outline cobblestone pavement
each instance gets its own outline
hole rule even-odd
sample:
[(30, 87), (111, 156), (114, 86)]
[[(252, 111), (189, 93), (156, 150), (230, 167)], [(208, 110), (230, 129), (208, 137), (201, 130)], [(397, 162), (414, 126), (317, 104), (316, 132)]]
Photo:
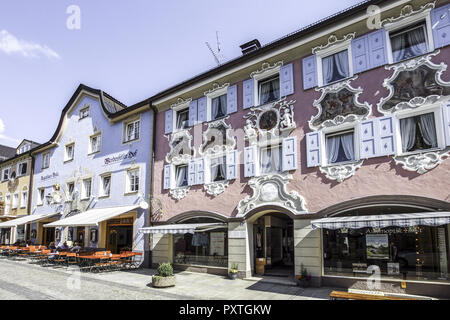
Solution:
[(176, 273), (178, 284), (173, 288), (159, 289), (151, 287), (151, 276), (156, 271), (151, 269), (143, 269), (132, 271), (117, 271), (92, 274), (88, 273), (70, 273), (66, 267), (44, 267), (24, 261), (15, 261), (0, 259), (0, 300), (7, 300), (24, 299), (31, 300), (41, 299), (48, 300), (96, 300), (100, 299), (113, 300), (120, 299), (157, 300), (214, 299), (237, 300), (251, 300), (255, 299), (268, 300), (280, 299), (284, 300), (301, 299), (299, 300), (327, 299), (332, 288), (309, 288), (305, 289), (297, 287), (240, 280), (233, 280), (220, 276), (187, 272)]

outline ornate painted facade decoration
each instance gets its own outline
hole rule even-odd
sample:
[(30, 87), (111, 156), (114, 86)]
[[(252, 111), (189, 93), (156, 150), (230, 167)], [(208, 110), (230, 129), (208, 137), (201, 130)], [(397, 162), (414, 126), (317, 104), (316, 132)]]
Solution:
[(176, 200), (180, 200), (184, 198), (187, 194), (190, 189), (191, 188), (187, 186), (185, 187), (180, 187), (172, 189), (170, 189), (170, 193), (171, 197), (175, 199)]
[(261, 69), (258, 70), (251, 73), (249, 77), (254, 78), (261, 74), (272, 71), (273, 70), (281, 68), (283, 65), (283, 61), (279, 61), (275, 63), (271, 65), (271, 64), (266, 62), (262, 64), (262, 65)]
[(386, 114), (394, 113), (397, 111), (408, 109), (415, 109), (421, 106), (434, 103), (443, 97), (450, 95), (450, 82), (444, 82), (441, 78), (442, 74), (447, 70), (447, 66), (444, 62), (438, 65), (431, 62), (431, 58), (439, 53), (439, 50), (431, 54), (391, 66), (386, 66), (386, 70), (394, 70), (392, 76), (384, 81), (383, 86), (389, 90), (389, 95), (381, 99), (377, 106), (380, 112)]
[(320, 51), (328, 48), (334, 45), (338, 44), (354, 39), (354, 38), (356, 34), (355, 32), (345, 35), (343, 38), (339, 39), (338, 39), (336, 35), (330, 35), (328, 39), (328, 42), (324, 45), (319, 46), (315, 47), (312, 49), (312, 53), (315, 54)]
[(227, 124), (226, 120), (230, 117), (228, 116), (219, 120), (208, 123), (208, 127), (203, 133), (203, 143), (199, 149), (199, 154), (203, 156), (204, 155), (212, 155), (220, 153), (228, 152), (234, 149), (236, 145), (235, 137), (232, 137), (232, 129), (231, 125)]
[(247, 197), (239, 202), (237, 209), (238, 209), (238, 213), (237, 217), (243, 217), (250, 211), (256, 208), (267, 205), (271, 205), (283, 207), (289, 210), (296, 215), (308, 213), (307, 212), (305, 199), (295, 191), (287, 192), (287, 185), (293, 178), (293, 176), (289, 174), (284, 175), (278, 174), (268, 175), (252, 178), (248, 183), (253, 191), (253, 195)]
[(435, 6), (436, 1), (435, 1), (422, 5), (419, 9), (415, 10), (412, 5), (406, 5), (401, 9), (400, 14), (399, 16), (395, 17), (390, 17), (383, 20), (382, 20), (380, 24), (382, 28), (384, 26), (387, 24), (391, 23), (395, 23), (409, 17), (422, 13), (426, 11), (432, 10)]
[(223, 90), (229, 87), (230, 84), (229, 83), (225, 83), (222, 85), (217, 84), (219, 83), (213, 83), (212, 87), (213, 88), (209, 90), (204, 92), (205, 97), (206, 96), (211, 94), (217, 91), (222, 90)]
[(287, 101), (285, 96), (279, 100), (273, 103), (258, 107), (251, 108), (249, 113), (243, 117), (246, 119), (246, 124), (244, 128), (246, 139), (253, 143), (259, 138), (278, 137), (284, 137), (289, 135), (292, 130), (296, 128), (296, 124), (294, 120), (294, 105), (297, 101), (293, 100)]
[(166, 156), (166, 162), (176, 164), (176, 165), (189, 162), (189, 161), (195, 154), (195, 150), (192, 145), (193, 136), (190, 134), (188, 130), (182, 130), (172, 134), (169, 144), (171, 150), (169, 152)]
[(444, 149), (446, 150), (435, 151), (417, 154), (406, 156), (398, 156), (394, 157), (395, 163), (398, 165), (402, 165), (403, 169), (409, 171), (413, 171), (423, 174), (431, 170), (436, 167), (441, 163), (447, 158), (450, 157), (450, 148)]
[(325, 174), (326, 177), (331, 180), (334, 180), (340, 183), (354, 175), (357, 169), (361, 168), (362, 164), (363, 164), (363, 160), (354, 163), (342, 164), (330, 166), (320, 167), (320, 169), (321, 173)]
[(314, 101), (313, 106), (319, 110), (318, 114), (312, 117), (308, 124), (312, 130), (319, 130), (326, 127), (331, 127), (350, 122), (366, 119), (371, 113), (372, 106), (366, 102), (361, 104), (358, 100), (358, 96), (364, 91), (360, 87), (356, 89), (351, 86), (349, 83), (357, 77), (326, 87), (315, 90), (322, 92), (320, 99)]

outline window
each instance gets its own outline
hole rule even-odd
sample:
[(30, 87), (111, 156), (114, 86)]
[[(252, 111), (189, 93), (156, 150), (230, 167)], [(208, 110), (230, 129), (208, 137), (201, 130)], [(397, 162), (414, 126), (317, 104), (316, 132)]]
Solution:
[(73, 160), (74, 156), (74, 144), (70, 144), (65, 147), (65, 161), (69, 161)]
[(90, 139), (90, 148), (89, 153), (91, 154), (100, 152), (101, 148), (101, 134), (96, 134), (98, 135), (91, 136)]
[(424, 22), (419, 23), (414, 26), (399, 30), (391, 33), (390, 35), (393, 63), (408, 59), (413, 57), (422, 55), (428, 52), (428, 48), (426, 26)]
[(82, 184), (83, 188), (82, 189), (82, 199), (89, 199), (91, 196), (91, 187), (92, 179), (85, 179)]
[(27, 174), (27, 172), (28, 162), (23, 162), (18, 165), (18, 174), (19, 176), (23, 176)]
[(427, 113), (421, 115), (400, 119), (400, 128), (402, 147), (403, 153), (430, 149), (438, 147), (438, 143), (436, 129), (434, 113)]
[(139, 139), (140, 135), (139, 136), (140, 126), (140, 120), (137, 120), (132, 122), (126, 123), (125, 128), (125, 138), (124, 142), (128, 142)]
[(268, 174), (272, 173), (281, 172), (282, 160), (282, 151), (280, 145), (276, 145), (274, 146), (270, 146), (261, 148), (260, 153), (260, 174)]
[(110, 196), (111, 186), (111, 175), (104, 175), (106, 176), (101, 176), (100, 196), (104, 197), (108, 197)]
[(224, 156), (225, 157), (220, 157), (211, 159), (211, 181), (214, 182), (226, 180), (226, 157)]
[(72, 196), (75, 188), (75, 186), (74, 182), (69, 182), (71, 183), (67, 183), (67, 197), (69, 201), (72, 200)]
[(211, 120), (215, 120), (226, 116), (227, 112), (227, 94), (225, 94), (220, 96), (212, 98), (211, 103)]
[(18, 154), (21, 154), (26, 152), (30, 150), (31, 148), (30, 144), (25, 144), (21, 147), (20, 148), (18, 152)]
[(28, 207), (27, 206), (28, 198), (28, 192), (26, 188), (27, 187), (25, 187), (22, 192), (21, 195), (21, 206), (19, 207), (24, 208)]
[(354, 145), (354, 131), (348, 131), (332, 134), (326, 135), (326, 148), (328, 164), (332, 164), (344, 162), (351, 161), (355, 160)]
[(39, 188), (38, 191), (37, 205), (42, 206), (44, 202), (45, 190), (44, 188)]
[(184, 187), (188, 185), (188, 166), (186, 165), (180, 165), (176, 167), (175, 172), (175, 176), (176, 182), (175, 180), (176, 187)]
[(50, 153), (46, 153), (42, 155), (42, 169), (44, 169), (49, 168), (50, 160)]
[(19, 195), (20, 194), (17, 193), (13, 194), (12, 210), (13, 209), (17, 209), (19, 200)]
[(5, 181), (9, 179), (10, 173), (10, 168), (7, 168), (3, 170), (2, 175), (2, 181)]
[(322, 58), (322, 65), (323, 83), (324, 85), (338, 81), (346, 78), (350, 76), (348, 50), (344, 50), (337, 53), (330, 55), (326, 57)]
[(187, 109), (183, 109), (176, 112), (176, 129), (180, 130), (187, 129), (189, 126), (189, 108), (185, 108)]
[(79, 118), (80, 120), (85, 118), (89, 116), (89, 107), (84, 107), (86, 108), (81, 109), (79, 113)]
[(5, 215), (8, 215), (10, 210), (11, 201), (11, 197), (8, 193), (5, 197)]
[(279, 76), (278, 74), (274, 76), (267, 79), (264, 79), (258, 82), (259, 104), (262, 105), (276, 101), (280, 98), (280, 83)]
[(136, 170), (131, 170), (127, 172), (128, 178), (128, 187), (127, 192), (131, 193), (134, 192), (138, 192), (139, 190), (139, 169), (134, 169)]

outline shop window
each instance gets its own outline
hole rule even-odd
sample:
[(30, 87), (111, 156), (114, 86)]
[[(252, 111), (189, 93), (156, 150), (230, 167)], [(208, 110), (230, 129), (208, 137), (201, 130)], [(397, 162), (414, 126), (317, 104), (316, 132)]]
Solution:
[(186, 108), (175, 112), (177, 113), (176, 114), (176, 129), (180, 130), (187, 129), (189, 126), (189, 108)]
[(211, 159), (211, 181), (213, 182), (217, 182), (226, 180), (226, 157), (224, 156), (225, 157), (220, 157)]
[(354, 135), (353, 131), (347, 131), (334, 134), (330, 134), (326, 136), (326, 148), (328, 164), (332, 164), (351, 161), (355, 160), (354, 143)]
[(260, 153), (260, 173), (263, 174), (277, 173), (282, 171), (282, 150), (281, 145), (276, 145), (272, 146), (261, 148)]
[(258, 89), (259, 105), (262, 105), (276, 101), (280, 99), (280, 81), (279, 74), (276, 75), (267, 79), (260, 80), (258, 83)]
[(188, 165), (180, 165), (175, 167), (175, 183), (176, 187), (184, 187), (188, 186)]
[(348, 50), (344, 50), (337, 53), (322, 58), (322, 65), (323, 83), (324, 85), (332, 83), (349, 77), (350, 75), (350, 68), (349, 70), (350, 63), (348, 54)]
[(212, 98), (211, 103), (211, 120), (216, 120), (225, 117), (227, 113), (227, 94), (225, 94), (214, 98)]
[(420, 115), (401, 119), (400, 120), (400, 129), (402, 146), (402, 150), (404, 153), (409, 152), (432, 149), (438, 147), (438, 142), (436, 130), (435, 119), (434, 112)]
[(427, 39), (426, 24), (423, 22), (413, 26), (393, 32), (390, 35), (393, 63), (408, 59), (428, 53), (428, 44)]

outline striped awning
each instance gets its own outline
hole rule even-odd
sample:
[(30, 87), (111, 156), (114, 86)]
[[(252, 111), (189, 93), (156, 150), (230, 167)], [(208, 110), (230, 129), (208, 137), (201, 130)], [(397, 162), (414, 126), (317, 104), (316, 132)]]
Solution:
[(312, 227), (314, 229), (318, 229), (320, 228), (333, 230), (342, 228), (357, 229), (368, 227), (376, 228), (395, 227), (408, 227), (421, 225), (424, 226), (438, 226), (450, 224), (450, 212), (425, 212), (421, 213), (413, 213), (397, 214), (381, 215), (359, 216), (336, 217), (326, 218), (311, 221)]
[(49, 214), (33, 214), (20, 217), (6, 222), (0, 223), (0, 228), (7, 228), (16, 227), (20, 225), (24, 225), (30, 223), (36, 222), (44, 219), (52, 217), (56, 215), (59, 215), (61, 213), (51, 213)]
[(178, 224), (164, 225), (152, 227), (140, 228), (139, 231), (140, 233), (151, 234), (184, 234), (189, 233), (193, 234), (196, 232), (200, 232), (227, 226), (225, 223), (199, 223), (197, 224)]

